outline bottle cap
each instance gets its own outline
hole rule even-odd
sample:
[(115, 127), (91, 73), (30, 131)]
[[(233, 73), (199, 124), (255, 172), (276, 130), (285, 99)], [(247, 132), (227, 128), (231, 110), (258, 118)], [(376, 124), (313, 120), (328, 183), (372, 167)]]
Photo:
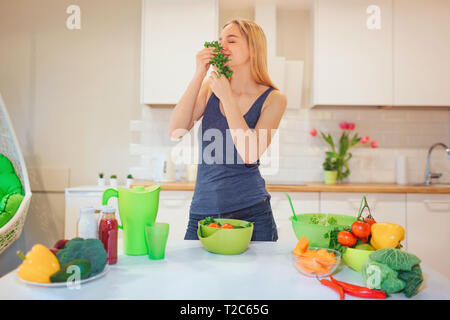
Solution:
[(108, 213), (115, 213), (116, 209), (111, 206), (103, 206), (102, 209), (103, 212)]
[(80, 213), (95, 213), (95, 210), (93, 206), (82, 206), (80, 209)]

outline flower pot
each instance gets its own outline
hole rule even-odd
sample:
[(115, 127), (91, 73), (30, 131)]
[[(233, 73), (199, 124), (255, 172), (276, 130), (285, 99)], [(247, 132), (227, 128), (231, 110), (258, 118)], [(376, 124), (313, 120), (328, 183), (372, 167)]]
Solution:
[(128, 178), (126, 180), (126, 184), (127, 188), (130, 188), (130, 185), (134, 183), (134, 179)]
[(99, 184), (97, 185), (101, 187), (105, 186), (105, 179), (103, 178), (98, 178), (97, 184)]
[(324, 170), (324, 183), (328, 185), (331, 185), (336, 184), (337, 177), (338, 175), (338, 171), (330, 171)]
[(117, 188), (117, 179), (111, 178), (110, 180), (110, 184), (112, 188)]

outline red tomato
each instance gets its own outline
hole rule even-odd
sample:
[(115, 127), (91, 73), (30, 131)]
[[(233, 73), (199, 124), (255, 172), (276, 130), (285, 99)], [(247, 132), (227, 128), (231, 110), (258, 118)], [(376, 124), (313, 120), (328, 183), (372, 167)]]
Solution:
[(208, 227), (219, 228), (219, 225), (216, 223), (212, 223), (208, 225)]
[(371, 226), (377, 222), (372, 218), (365, 218), (364, 221), (365, 222), (367, 223)]
[(371, 232), (371, 225), (365, 222), (361, 221), (356, 221), (352, 224), (351, 229), (352, 233), (359, 239), (369, 238), (368, 237)]
[(226, 223), (222, 225), (221, 228), (226, 229), (234, 229), (234, 227), (230, 224)]
[(357, 241), (356, 237), (350, 232), (348, 231), (340, 231), (338, 234), (337, 239), (339, 243), (343, 246), (351, 247), (355, 245)]

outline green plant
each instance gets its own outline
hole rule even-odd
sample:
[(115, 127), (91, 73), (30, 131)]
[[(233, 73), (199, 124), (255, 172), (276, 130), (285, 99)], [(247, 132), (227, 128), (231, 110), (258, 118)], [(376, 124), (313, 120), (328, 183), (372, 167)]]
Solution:
[(104, 174), (103, 173), (99, 173), (99, 178), (102, 179), (104, 178)]
[(217, 52), (217, 54), (210, 60), (210, 64), (216, 66), (217, 68), (217, 72), (219, 78), (223, 73), (228, 79), (232, 76), (233, 72), (228, 66), (225, 66), (225, 63), (228, 62), (229, 57), (224, 55), (221, 51), (223, 49), (219, 42), (217, 41), (213, 41), (211, 42), (205, 42), (204, 45), (205, 48), (209, 47), (213, 47), (217, 48), (212, 52)]
[(127, 177), (127, 179), (133, 179), (133, 176), (130, 174), (128, 174)]
[[(325, 152), (326, 158), (322, 165), (325, 171), (338, 171), (337, 181), (341, 181), (350, 175), (350, 171), (348, 163), (352, 157), (352, 153), (348, 151), (360, 142), (363, 144), (367, 144), (370, 139), (368, 136), (359, 137), (358, 133), (355, 132), (353, 136), (351, 136), (351, 132), (355, 127), (355, 123), (340, 122), (340, 127), (343, 131), (337, 144), (335, 143), (331, 134), (321, 132), (321, 136), (328, 145), (330, 146), (331, 150)], [(369, 144), (373, 148), (377, 148), (378, 145), (375, 139)], [(313, 137), (317, 136), (317, 129), (313, 129), (309, 132)]]
[(337, 147), (336, 146), (331, 135), (329, 134), (325, 135), (324, 133), (321, 133), (322, 137), (331, 147), (331, 151), (325, 152), (326, 156), (326, 159), (334, 160), (336, 170), (338, 171), (338, 175), (337, 180), (340, 181), (344, 179), (350, 175), (350, 170), (348, 164), (349, 161), (352, 157), (352, 153), (348, 152), (349, 149), (357, 144), (361, 139), (356, 132), (352, 138), (348, 132), (344, 131), (339, 139), (339, 143)]
[(324, 170), (329, 171), (336, 171), (338, 170), (338, 166), (337, 159), (334, 157), (327, 156), (325, 160), (322, 165)]
[(117, 179), (117, 175), (114, 174), (110, 176), (110, 179)]

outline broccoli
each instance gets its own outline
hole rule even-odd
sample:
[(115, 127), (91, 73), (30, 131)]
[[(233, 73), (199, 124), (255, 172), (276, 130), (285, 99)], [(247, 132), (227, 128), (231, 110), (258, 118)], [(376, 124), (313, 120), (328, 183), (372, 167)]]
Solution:
[(101, 241), (97, 239), (90, 239), (74, 238), (66, 243), (65, 248), (58, 251), (56, 255), (60, 265), (64, 265), (74, 260), (79, 259), (85, 259), (89, 261), (91, 265), (91, 271), (90, 276), (93, 276), (103, 271), (107, 261), (107, 254)]

